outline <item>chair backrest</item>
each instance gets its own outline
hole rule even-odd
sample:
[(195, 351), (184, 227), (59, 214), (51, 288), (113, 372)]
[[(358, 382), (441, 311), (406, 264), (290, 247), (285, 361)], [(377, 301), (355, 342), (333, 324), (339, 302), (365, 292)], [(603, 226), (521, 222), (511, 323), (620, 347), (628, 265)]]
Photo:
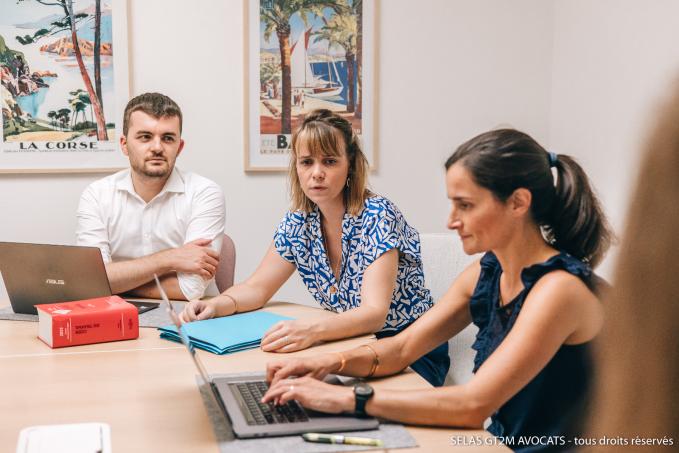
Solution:
[(235, 270), (236, 254), (235, 245), (233, 241), (228, 235), (224, 234), (220, 255), (220, 260), (215, 275), (215, 279), (216, 285), (220, 293), (233, 286)]
[[(449, 234), (420, 234), (421, 248), (426, 287), (431, 291), (435, 303), (440, 299), (460, 273), (470, 264), (480, 256), (476, 255), (470, 256), (464, 253), (459, 238), (455, 233)], [(461, 384), (468, 381), (472, 376), (474, 353), (471, 347), (475, 339), (477, 328), (472, 324), (449, 340), (451, 366), (446, 384)]]

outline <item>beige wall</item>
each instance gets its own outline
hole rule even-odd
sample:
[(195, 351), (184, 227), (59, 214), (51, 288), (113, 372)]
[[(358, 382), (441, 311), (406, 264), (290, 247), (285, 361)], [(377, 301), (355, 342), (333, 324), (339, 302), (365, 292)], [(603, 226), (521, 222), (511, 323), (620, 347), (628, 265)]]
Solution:
[[(550, 143), (555, 151), (576, 155), (592, 177), (613, 224), (618, 231), (622, 228), (627, 210), (627, 198), (635, 180), (640, 147), (654, 116), (655, 108), (672, 81), (679, 75), (679, 28), (676, 20), (679, 16), (679, 2), (672, 0), (654, 0), (645, 2), (636, 0), (556, 0), (554, 10), (554, 37), (550, 116)], [(605, 275), (609, 275), (615, 256), (615, 249), (599, 269)]]

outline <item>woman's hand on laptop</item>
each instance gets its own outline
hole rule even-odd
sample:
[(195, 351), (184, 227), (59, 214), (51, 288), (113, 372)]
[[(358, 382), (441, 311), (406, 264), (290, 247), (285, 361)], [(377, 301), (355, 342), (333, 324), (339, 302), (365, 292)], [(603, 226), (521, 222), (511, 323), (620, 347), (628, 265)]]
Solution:
[(337, 371), (341, 364), (338, 354), (333, 353), (322, 354), (309, 357), (275, 360), (267, 363), (267, 369), (266, 378), (272, 387), (279, 381), (294, 376), (310, 376), (322, 380), (329, 374)]
[(322, 412), (329, 413), (354, 412), (355, 408), (355, 395), (352, 387), (328, 384), (310, 376), (297, 378), (283, 379), (272, 385), (262, 399), (262, 403), (273, 402), (278, 405), (283, 405), (292, 400), (297, 400), (303, 407)]
[(192, 322), (193, 321), (207, 319), (215, 317), (216, 313), (215, 305), (212, 301), (212, 299), (204, 300), (197, 300), (199, 299), (191, 301), (185, 305), (184, 309), (180, 315), (180, 320), (184, 323)]

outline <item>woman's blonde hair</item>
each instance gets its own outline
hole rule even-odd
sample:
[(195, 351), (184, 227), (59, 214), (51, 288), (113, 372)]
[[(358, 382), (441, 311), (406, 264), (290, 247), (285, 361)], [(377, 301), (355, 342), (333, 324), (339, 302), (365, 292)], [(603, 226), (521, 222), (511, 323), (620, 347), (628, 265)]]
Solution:
[[(663, 110), (657, 125), (645, 147), (635, 192), (632, 197), (614, 279), (614, 286), (606, 305), (607, 315), (605, 324), (597, 344), (597, 376), (590, 434), (592, 438), (621, 437), (630, 441), (635, 437), (673, 440), (674, 446), (668, 449), (676, 452), (679, 433), (679, 413), (676, 399), (679, 389), (679, 275), (679, 210), (675, 207), (679, 196), (679, 83), (673, 97)], [(659, 450), (663, 447), (637, 446), (645, 451)], [(635, 447), (631, 443), (624, 450)]]
[(349, 164), (349, 169), (347, 181), (344, 191), (344, 199), (347, 212), (354, 216), (358, 215), (362, 209), (365, 199), (372, 194), (368, 188), (368, 174), (369, 168), (367, 160), (359, 144), (357, 135), (353, 131), (351, 123), (341, 116), (327, 109), (317, 109), (307, 114), (300, 128), (295, 131), (292, 137), (292, 149), (289, 168), (289, 178), (291, 201), (291, 207), (292, 211), (301, 210), (309, 213), (315, 208), (315, 204), (307, 197), (302, 188), (297, 172), (296, 163), (299, 140), (304, 140), (312, 155), (335, 156), (342, 156), (345, 151)]

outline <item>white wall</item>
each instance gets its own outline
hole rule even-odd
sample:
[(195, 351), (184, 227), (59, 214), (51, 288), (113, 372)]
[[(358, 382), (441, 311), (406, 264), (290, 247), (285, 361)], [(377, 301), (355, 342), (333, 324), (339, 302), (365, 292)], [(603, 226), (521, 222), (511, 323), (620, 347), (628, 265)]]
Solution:
[[(554, 11), (554, 37), (550, 119), (550, 145), (555, 151), (576, 156), (592, 178), (612, 223), (618, 232), (622, 228), (628, 204), (627, 198), (635, 180), (640, 147), (654, 118), (655, 110), (661, 97), (668, 93), (669, 83), (679, 75), (679, 28), (676, 23), (679, 16), (679, 3), (674, 0), (639, 1), (635, 0), (556, 0)], [(605, 275), (610, 275), (615, 253), (612, 253), (599, 270)]]
[(435, 1), (421, 2), (416, 9), (409, 0), (382, 1), (380, 28), (380, 171), (372, 180), (375, 188), (395, 201), (406, 214), (408, 220), (422, 232), (444, 231), (449, 205), (445, 195), (443, 164), (456, 146), (472, 136), (505, 122), (532, 132), (539, 141), (548, 137), (548, 116), (551, 67), (552, 7), (549, 1)]
[[(396, 202), (411, 223), (422, 232), (444, 232), (448, 206), (444, 191), (442, 164), (455, 146), (475, 134), (503, 123), (526, 131), (550, 148), (580, 157), (587, 171), (591, 173), (616, 226), (621, 223), (638, 141), (651, 105), (677, 67), (679, 3), (673, 1), (589, 0), (382, 0), (379, 15), (379, 170), (372, 178), (373, 188)], [(130, 0), (129, 5), (131, 92), (162, 91), (177, 100), (185, 112), (184, 138), (188, 144), (178, 163), (184, 168), (205, 175), (223, 186), (227, 203), (227, 231), (234, 239), (238, 248), (237, 280), (252, 272), (268, 246), (274, 229), (287, 207), (285, 177), (279, 174), (244, 174), (243, 169), (243, 3), (239, 0)], [(58, 243), (73, 243), (76, 205), (82, 188), (102, 175), (0, 175), (0, 240)], [(296, 279), (279, 292), (278, 298), (309, 303), (309, 297)]]

